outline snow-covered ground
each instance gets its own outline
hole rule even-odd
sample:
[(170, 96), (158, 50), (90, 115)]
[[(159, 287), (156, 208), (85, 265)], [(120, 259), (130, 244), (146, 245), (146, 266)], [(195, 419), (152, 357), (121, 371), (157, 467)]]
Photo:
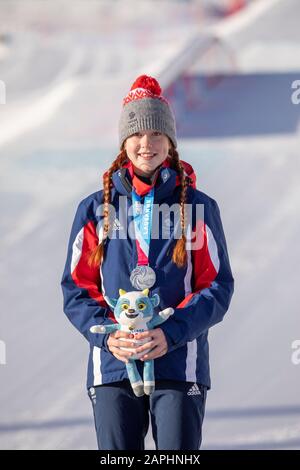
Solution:
[[(0, 350), (6, 348), (6, 366), (0, 354), (0, 449), (95, 449), (96, 445), (91, 408), (85, 389), (85, 381), (88, 346), (63, 315), (60, 285), (70, 227), (78, 201), (101, 186), (101, 175), (117, 152), (117, 125), (122, 97), (137, 74), (162, 70), (196, 34), (202, 35), (213, 22), (199, 2), (162, 2), (157, 10), (150, 7), (154, 2), (131, 2), (71, 2), (48, 2), (47, 14), (40, 12), (36, 2), (1, 2), (0, 15), (11, 39), (0, 51), (0, 79), (6, 83), (6, 105), (0, 105), (0, 199), (1, 220), (0, 268), (1, 290)], [(180, 158), (190, 162), (197, 172), (198, 186), (217, 200), (220, 206), (236, 283), (236, 290), (229, 313), (223, 322), (212, 329), (210, 335), (212, 389), (209, 393), (203, 433), (203, 449), (300, 448), (300, 366), (292, 363), (292, 342), (300, 337), (297, 299), (300, 253), (298, 241), (300, 200), (299, 169), (300, 106), (291, 103), (291, 83), (300, 77), (300, 34), (297, 22), (300, 6), (297, 0), (253, 0), (257, 3), (269, 2), (270, 6), (258, 15), (219, 31), (207, 51), (195, 57), (168, 89), (178, 120)], [(148, 435), (147, 448), (153, 448), (152, 438)], [(213, 76), (203, 76), (204, 71), (214, 72)]]

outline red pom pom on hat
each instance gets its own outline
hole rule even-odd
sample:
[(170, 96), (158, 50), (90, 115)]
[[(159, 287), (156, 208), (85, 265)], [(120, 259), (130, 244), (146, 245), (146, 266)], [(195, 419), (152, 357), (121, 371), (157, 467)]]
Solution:
[(160, 86), (157, 80), (154, 78), (150, 76), (144, 75), (140, 75), (134, 82), (130, 90), (133, 90), (137, 88), (142, 88), (147, 90), (151, 92), (153, 95), (160, 96), (162, 91)]

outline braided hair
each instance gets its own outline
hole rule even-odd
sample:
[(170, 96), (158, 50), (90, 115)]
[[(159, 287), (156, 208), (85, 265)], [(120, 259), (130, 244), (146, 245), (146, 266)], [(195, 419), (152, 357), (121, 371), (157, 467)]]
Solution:
[[(103, 238), (97, 247), (90, 252), (88, 260), (89, 267), (94, 267), (99, 265), (103, 262), (104, 256), (104, 246), (105, 242), (108, 237), (110, 229), (110, 220), (109, 207), (111, 202), (112, 176), (115, 171), (121, 168), (128, 159), (126, 151), (123, 146), (121, 151), (103, 177), (104, 218), (103, 231)], [(181, 228), (181, 236), (177, 241), (172, 254), (172, 261), (180, 268), (185, 266), (187, 262), (185, 227), (185, 207), (187, 190), (188, 184), (184, 174), (184, 169), (179, 157), (180, 156), (172, 144), (169, 154), (169, 159), (170, 167), (176, 171), (179, 177), (180, 187), (180, 206)]]

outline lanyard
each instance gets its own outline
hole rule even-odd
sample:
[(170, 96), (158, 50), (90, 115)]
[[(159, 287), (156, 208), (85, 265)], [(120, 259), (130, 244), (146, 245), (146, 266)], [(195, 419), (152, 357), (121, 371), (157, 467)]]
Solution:
[(135, 233), (137, 251), (138, 255), (138, 265), (149, 265), (149, 252), (151, 237), (152, 224), (152, 220), (154, 197), (154, 187), (144, 197), (144, 204), (142, 207), (141, 199), (143, 198), (136, 193), (134, 189), (132, 190), (133, 212), (133, 217)]

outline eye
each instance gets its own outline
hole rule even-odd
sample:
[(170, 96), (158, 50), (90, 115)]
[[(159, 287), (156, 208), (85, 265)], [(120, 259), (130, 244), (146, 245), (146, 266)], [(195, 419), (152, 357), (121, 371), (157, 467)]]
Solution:
[(153, 132), (153, 135), (156, 136), (160, 136), (163, 134), (161, 132), (157, 131)]
[(129, 305), (127, 304), (122, 304), (122, 308), (123, 310), (127, 310), (129, 307)]
[(138, 305), (138, 309), (140, 310), (144, 310), (146, 308), (146, 304), (142, 302), (141, 301)]

